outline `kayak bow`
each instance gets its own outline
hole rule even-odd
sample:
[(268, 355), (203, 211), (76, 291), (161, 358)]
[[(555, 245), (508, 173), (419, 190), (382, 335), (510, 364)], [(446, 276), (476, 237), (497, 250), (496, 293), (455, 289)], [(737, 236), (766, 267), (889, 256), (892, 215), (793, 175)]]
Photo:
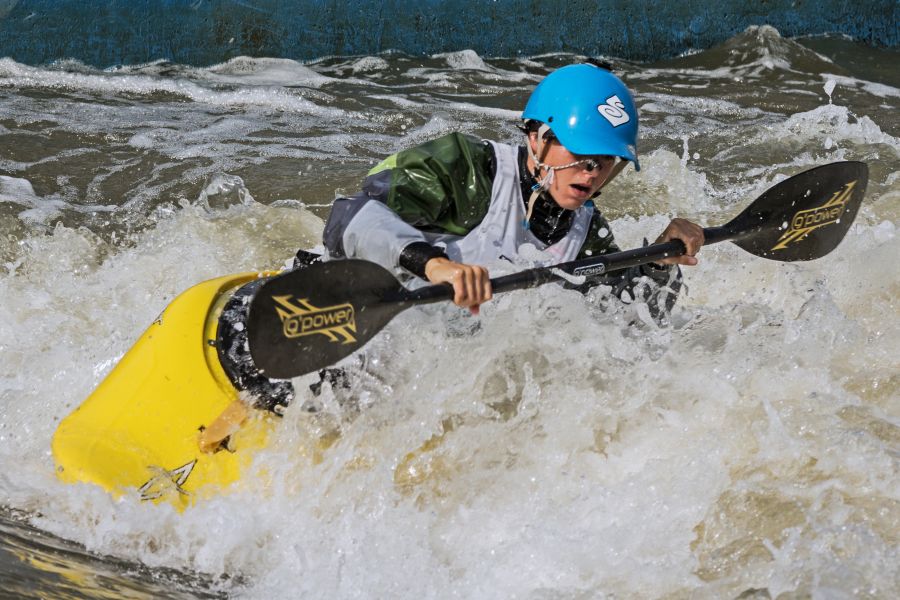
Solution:
[(274, 419), (267, 411), (253, 411), (247, 422), (214, 452), (201, 452), (198, 440), (201, 431), (226, 411), (238, 398), (238, 392), (222, 368), (215, 345), (219, 314), (235, 290), (261, 276), (255, 272), (217, 278), (194, 286), (177, 297), (149, 327), (87, 400), (60, 423), (51, 443), (59, 477), (64, 481), (94, 483), (117, 495), (136, 488), (142, 500), (169, 501), (181, 511), (199, 498), (211, 496), (237, 481), (250, 466), (254, 453), (246, 450), (264, 448)]

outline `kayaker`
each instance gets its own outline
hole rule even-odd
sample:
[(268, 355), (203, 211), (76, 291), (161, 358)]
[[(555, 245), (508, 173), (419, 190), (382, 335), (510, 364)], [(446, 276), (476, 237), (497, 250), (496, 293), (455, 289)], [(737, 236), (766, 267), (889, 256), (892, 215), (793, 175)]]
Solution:
[[(619, 251), (609, 225), (594, 203), (601, 191), (629, 162), (640, 171), (637, 153), (638, 115), (632, 96), (622, 81), (602, 65), (592, 63), (564, 66), (544, 78), (533, 92), (522, 114), (525, 144), (519, 147), (453, 133), (391, 156), (371, 170), (357, 196), (335, 200), (323, 234), (328, 258), (361, 258), (381, 264), (402, 279), (416, 277), (432, 283), (449, 283), (455, 288), (454, 303), (475, 313), (492, 295), (487, 265), (501, 259), (525, 266), (544, 266)], [(642, 296), (656, 315), (671, 307), (682, 282), (678, 265), (693, 265), (704, 240), (702, 228), (690, 221), (674, 218), (656, 241), (681, 239), (688, 249), (685, 255), (629, 269), (579, 287), (606, 283), (625, 300)]]
[[(621, 80), (604, 67), (594, 64), (579, 64), (560, 68), (543, 79), (533, 92), (523, 111), (524, 146), (514, 146), (453, 133), (391, 156), (371, 170), (357, 196), (335, 200), (324, 230), (325, 259), (361, 258), (378, 263), (403, 280), (452, 284), (455, 304), (475, 312), (492, 296), (487, 265), (505, 260), (525, 267), (544, 266), (619, 251), (608, 223), (594, 203), (603, 188), (630, 163), (639, 171), (637, 152), (638, 114), (631, 95)], [(701, 227), (684, 219), (673, 219), (656, 241), (681, 239), (687, 247), (686, 255), (621, 271), (575, 286), (582, 291), (599, 284), (610, 285), (613, 293), (627, 301), (640, 298), (646, 301), (651, 315), (657, 319), (670, 310), (682, 285), (679, 265), (694, 265), (704, 237)], [(258, 406), (277, 411), (290, 403), (295, 393), (290, 381), (270, 380), (258, 372), (247, 351), (244, 323), (249, 299), (261, 281), (241, 288), (224, 308), (222, 322), (242, 325), (221, 329), (219, 344), (229, 359), (222, 362), (237, 388), (250, 391)], [(325, 369), (319, 375), (334, 386), (347, 385), (343, 369)], [(323, 258), (300, 250), (296, 266)], [(322, 381), (311, 386), (316, 394)]]

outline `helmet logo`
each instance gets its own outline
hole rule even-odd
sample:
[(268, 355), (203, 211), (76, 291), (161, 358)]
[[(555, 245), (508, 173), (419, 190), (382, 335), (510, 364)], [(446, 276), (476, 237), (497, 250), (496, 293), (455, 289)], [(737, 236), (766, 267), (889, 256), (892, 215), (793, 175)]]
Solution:
[(604, 118), (608, 120), (613, 127), (617, 127), (630, 121), (630, 116), (625, 110), (624, 104), (616, 94), (606, 99), (606, 104), (601, 104), (597, 106), (597, 110)]

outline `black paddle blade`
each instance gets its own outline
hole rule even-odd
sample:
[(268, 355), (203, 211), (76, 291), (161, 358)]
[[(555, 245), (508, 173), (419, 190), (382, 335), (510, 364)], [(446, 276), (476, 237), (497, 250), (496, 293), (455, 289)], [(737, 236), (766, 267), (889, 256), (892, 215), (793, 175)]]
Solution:
[(722, 228), (734, 232), (745, 231), (731, 240), (743, 249), (757, 256), (780, 261), (802, 261), (820, 258), (835, 249), (844, 237), (854, 220), (864, 196), (868, 179), (868, 166), (861, 162), (837, 162), (808, 170), (781, 182), (768, 190), (742, 213)]
[(330, 366), (362, 347), (397, 314), (406, 308), (405, 290), (390, 272), (376, 264), (360, 260), (340, 260), (315, 264), (276, 276), (264, 282), (252, 299), (247, 321), (249, 350), (255, 365), (265, 376), (278, 379), (298, 376)]

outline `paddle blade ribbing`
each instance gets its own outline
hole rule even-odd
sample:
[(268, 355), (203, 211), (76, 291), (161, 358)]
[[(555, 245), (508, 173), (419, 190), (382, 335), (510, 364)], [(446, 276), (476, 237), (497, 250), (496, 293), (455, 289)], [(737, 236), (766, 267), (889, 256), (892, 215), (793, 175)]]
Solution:
[(277, 379), (294, 377), (330, 366), (362, 347), (396, 315), (409, 305), (404, 302), (406, 291), (390, 272), (373, 263), (359, 260), (342, 260), (315, 264), (273, 277), (264, 284), (252, 299), (247, 321), (249, 350), (255, 364), (264, 376)]

